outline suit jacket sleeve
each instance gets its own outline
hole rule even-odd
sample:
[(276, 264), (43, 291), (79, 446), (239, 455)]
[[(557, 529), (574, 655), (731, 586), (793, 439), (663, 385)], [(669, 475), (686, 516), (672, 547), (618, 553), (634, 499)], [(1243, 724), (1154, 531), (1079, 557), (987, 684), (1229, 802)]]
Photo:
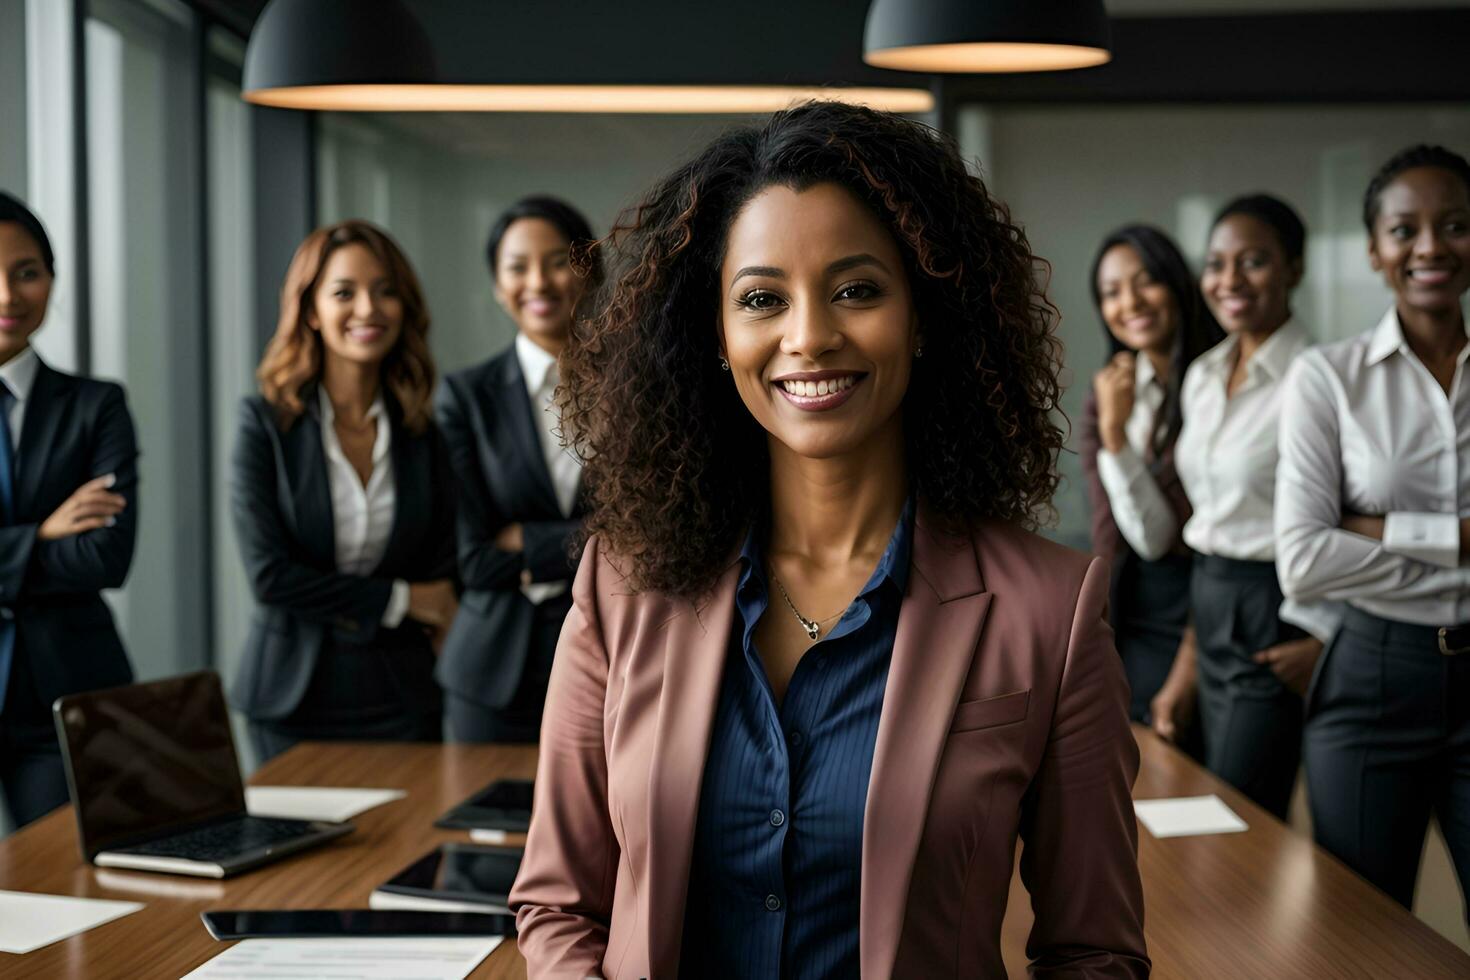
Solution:
[(1036, 920), (1026, 946), (1033, 977), (1147, 978), (1150, 968), (1143, 932), (1143, 895), (1137, 863), (1137, 830), (1130, 792), (1139, 766), (1139, 752), (1128, 723), (1126, 679), (1103, 614), (1108, 584), (1105, 564), (1094, 558), (1087, 571), (1077, 601), (1049, 739), (1041, 766), (1024, 801), (1020, 830), (1024, 843), (1020, 872), (1031, 898)]
[(1109, 500), (1098, 471), (1097, 456), (1101, 446), (1096, 398), (1090, 392), (1085, 398), (1080, 443), (1081, 462), (1086, 479), (1086, 486), (1090, 507), (1092, 550), (1114, 564), (1122, 547), (1122, 537), (1113, 519)]
[(39, 524), (25, 524), (0, 529), (0, 597), (18, 597), (81, 593), (121, 587), (127, 576), (134, 550), (138, 519), (137, 443), (133, 425), (122, 387), (108, 383), (95, 411), (91, 458), (88, 467), (89, 479), (111, 473), (116, 477), (112, 490), (125, 498), (126, 506), (112, 525), (46, 542), (38, 537)]
[(280, 607), (305, 620), (322, 622), (333, 627), (344, 641), (365, 642), (374, 636), (392, 593), (392, 581), (324, 571), (296, 559), (291, 538), (278, 504), (276, 459), (268, 427), (275, 423), (246, 398), (241, 405), (239, 432), (232, 462), (231, 504), (239, 548), (255, 598), (263, 605)]
[(542, 729), (533, 816), (520, 873), (510, 896), (510, 906), (517, 916), (518, 942), (531, 978), (601, 976), (606, 951), (620, 851), (609, 818), (607, 757), (604, 739), (604, 714), (609, 668), (597, 608), (597, 544), (588, 543), (573, 589), (573, 600), (554, 659)]
[(494, 543), (496, 534), (509, 523), (482, 472), (475, 428), (470, 419), (468, 394), (460, 390), (460, 380), (452, 377), (445, 379), (439, 390), (436, 407), (437, 421), (447, 446), (457, 493), (457, 544), (459, 572), (466, 589), (481, 591), (519, 589), (522, 554), (499, 549)]
[(574, 560), (571, 549), (581, 525), (580, 519), (548, 521), (528, 521), (523, 523), (523, 566), (530, 571), (532, 582), (549, 582), (564, 581), (568, 576)]

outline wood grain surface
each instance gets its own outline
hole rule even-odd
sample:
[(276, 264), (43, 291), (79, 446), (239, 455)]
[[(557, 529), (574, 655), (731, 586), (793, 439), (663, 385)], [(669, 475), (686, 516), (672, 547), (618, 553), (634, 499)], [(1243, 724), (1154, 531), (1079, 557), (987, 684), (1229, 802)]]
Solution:
[[(0, 843), (0, 889), (143, 901), (144, 910), (24, 956), (0, 954), (0, 978), (177, 978), (226, 948), (209, 937), (198, 917), (206, 909), (365, 907), (371, 889), (441, 841), (466, 839), (466, 833), (433, 829), (436, 816), (496, 778), (534, 775), (534, 749), (496, 746), (433, 746), (362, 743), (316, 743), (298, 747), (261, 768), (252, 783), (403, 788), (409, 796), (356, 817), (356, 833), (316, 850), (223, 882), (89, 867), (81, 861), (70, 809), (59, 810)], [(1217, 793), (1251, 825), (1246, 833), (1157, 840), (1140, 829), (1140, 864), (1146, 891), (1147, 938), (1157, 978), (1188, 980), (1260, 978), (1414, 978), (1470, 978), (1470, 958), (1337, 862), (1147, 732), (1137, 731), (1143, 762), (1135, 793), (1137, 799)], [(1025, 940), (1030, 920), (1028, 897), (1016, 879), (1002, 937), (1009, 975), (1025, 977)], [(472, 974), (476, 979), (525, 977), (524, 963), (508, 940)]]

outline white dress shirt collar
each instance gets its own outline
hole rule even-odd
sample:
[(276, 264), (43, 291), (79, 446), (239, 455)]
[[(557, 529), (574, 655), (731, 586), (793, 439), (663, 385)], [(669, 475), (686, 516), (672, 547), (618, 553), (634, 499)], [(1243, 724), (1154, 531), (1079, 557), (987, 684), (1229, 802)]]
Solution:
[(40, 361), (33, 348), (27, 347), (0, 367), (0, 376), (17, 400), (22, 403), (28, 400), (40, 367)]
[[(1401, 323), (1396, 306), (1391, 306), (1372, 332), (1366, 354), (1367, 363), (1371, 365), (1379, 364), (1396, 351), (1418, 359), (1404, 337)], [(1470, 354), (1470, 342), (1461, 349), (1458, 360), (1463, 363)], [(1465, 319), (1470, 323), (1470, 303), (1461, 308), (1466, 310)]]
[[(375, 469), (391, 449), (392, 433), (392, 426), (386, 423), (386, 404), (381, 391), (366, 413), (365, 419), (376, 422), (377, 431), (372, 454), (372, 460)], [(318, 402), (324, 434), (330, 433), (330, 437), (326, 441), (327, 451), (331, 453), (342, 454), (340, 442), (336, 437), (334, 427), (335, 411), (324, 386), (318, 386)]]
[(1159, 379), (1152, 358), (1142, 352), (1138, 352), (1135, 356), (1135, 386), (1137, 391), (1146, 391), (1150, 384)]
[(557, 357), (542, 348), (524, 334), (518, 333), (515, 340), (516, 355), (529, 392), (540, 394), (550, 375), (554, 385), (557, 379)]
[[(1283, 380), (1290, 365), (1300, 351), (1311, 343), (1310, 335), (1296, 321), (1288, 319), (1259, 346), (1247, 364), (1247, 378), (1254, 381), (1262, 371), (1273, 381)], [(1232, 334), (1197, 358), (1201, 370), (1209, 373), (1213, 379), (1226, 384), (1234, 366), (1239, 343), (1239, 334)]]

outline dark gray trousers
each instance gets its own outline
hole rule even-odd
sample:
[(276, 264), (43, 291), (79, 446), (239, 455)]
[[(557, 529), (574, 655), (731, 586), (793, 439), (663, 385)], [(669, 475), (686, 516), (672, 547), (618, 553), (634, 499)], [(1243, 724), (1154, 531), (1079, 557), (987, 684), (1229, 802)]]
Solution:
[(1274, 563), (1238, 561), (1203, 555), (1196, 558), (1191, 585), (1191, 605), (1198, 646), (1198, 685), (1207, 767), (1281, 820), (1286, 817), (1300, 759), (1302, 736), (1302, 698), (1281, 683), (1269, 666), (1255, 664), (1251, 658), (1262, 649), (1306, 636), (1302, 630), (1279, 620), (1277, 612), (1282, 600)]
[(58, 738), (49, 707), (37, 696), (27, 660), (18, 653), (13, 660), (4, 705), (0, 705), (0, 787), (10, 819), (17, 829), (70, 801)]
[(1405, 907), (1411, 907), (1429, 817), (1437, 815), (1463, 891), (1470, 880), (1470, 654), (1447, 656), (1439, 652), (1436, 628), (1389, 621), (1350, 608), (1343, 626), (1326, 651), (1309, 695), (1305, 742), (1305, 764), (1316, 841)]

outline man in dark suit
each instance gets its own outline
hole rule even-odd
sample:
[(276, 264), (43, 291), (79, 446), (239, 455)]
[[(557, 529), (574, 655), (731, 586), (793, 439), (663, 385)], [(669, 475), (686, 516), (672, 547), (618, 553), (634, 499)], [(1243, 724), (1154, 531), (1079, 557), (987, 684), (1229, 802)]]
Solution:
[(50, 706), (58, 696), (131, 682), (132, 676), (126, 653), (100, 590), (120, 587), (128, 574), (136, 537), (137, 450), (134, 429), (121, 386), (63, 374), (46, 366), (29, 345), (30, 336), (42, 325), (54, 273), (54, 256), (39, 222), (15, 199), (0, 193), (0, 782), (12, 820), (21, 826), (67, 801), (68, 793)]

